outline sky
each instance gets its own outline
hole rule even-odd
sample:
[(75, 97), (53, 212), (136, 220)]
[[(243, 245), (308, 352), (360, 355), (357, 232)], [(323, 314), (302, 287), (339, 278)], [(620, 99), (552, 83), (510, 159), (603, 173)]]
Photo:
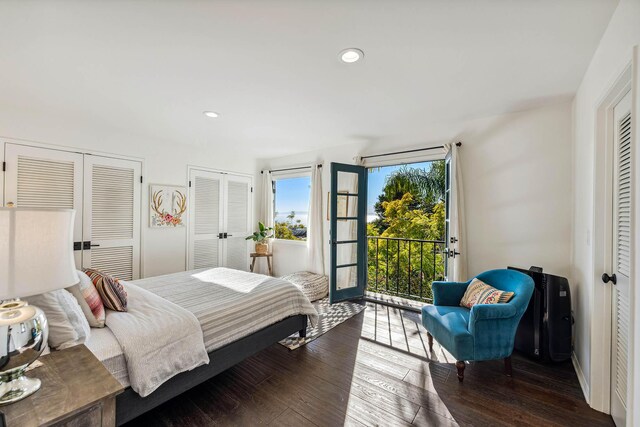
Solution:
[(275, 209), (276, 213), (288, 215), (292, 210), (298, 213), (307, 213), (309, 205), (310, 193), (310, 176), (303, 176), (294, 178), (275, 180), (276, 186)]
[[(281, 220), (292, 211), (305, 217), (308, 212), (310, 192), (310, 177), (307, 176), (292, 178), (275, 180), (276, 185), (275, 210)], [(398, 166), (390, 166), (372, 169), (369, 170), (368, 180), (367, 211), (368, 216), (374, 215), (374, 205), (377, 201), (379, 193), (381, 194), (385, 183), (386, 177), (404, 166), (400, 165)], [(408, 165), (412, 167), (431, 169), (431, 162), (422, 162)]]

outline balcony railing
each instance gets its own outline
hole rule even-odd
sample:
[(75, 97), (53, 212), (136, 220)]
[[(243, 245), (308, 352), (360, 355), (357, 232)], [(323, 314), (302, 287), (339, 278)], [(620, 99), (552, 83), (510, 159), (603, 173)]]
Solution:
[(376, 292), (423, 302), (432, 302), (433, 297), (431, 283), (435, 280), (442, 280), (445, 274), (443, 253), (445, 245), (445, 241), (411, 239), (375, 236), (368, 236), (368, 276), (367, 291)]

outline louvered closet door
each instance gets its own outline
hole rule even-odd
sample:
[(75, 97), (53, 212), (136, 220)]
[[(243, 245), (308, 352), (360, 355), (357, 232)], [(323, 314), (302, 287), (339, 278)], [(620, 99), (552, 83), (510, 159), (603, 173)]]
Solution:
[(123, 280), (132, 280), (140, 278), (140, 259), (141, 175), (141, 162), (90, 155), (85, 155), (84, 168), (84, 207), (83, 230), (86, 241), (91, 241), (91, 248), (83, 250), (83, 266), (98, 269)]
[(625, 97), (614, 109), (614, 139), (615, 143), (614, 194), (614, 205), (613, 210), (614, 226), (613, 235), (614, 261), (613, 270), (618, 281), (613, 288), (612, 308), (613, 316), (612, 328), (611, 381), (611, 414), (617, 426), (624, 426), (626, 422), (626, 410), (628, 401), (629, 377), (629, 351), (631, 343), (629, 338), (630, 308), (630, 267), (632, 258), (630, 241), (632, 234), (631, 225), (632, 187), (632, 158), (635, 154), (632, 144), (631, 96), (629, 92)]
[(189, 269), (208, 268), (222, 266), (222, 251), (220, 233), (222, 233), (223, 215), (222, 199), (223, 195), (223, 174), (195, 170), (191, 170), (189, 179), (191, 183), (189, 194), (189, 240), (188, 263)]
[(225, 260), (224, 264), (226, 267), (246, 271), (249, 267), (249, 243), (245, 238), (252, 233), (250, 213), (251, 213), (251, 178), (229, 174), (225, 176), (225, 202), (224, 207), (225, 211), (224, 215), (226, 226), (226, 239), (224, 239), (224, 256)]
[[(67, 208), (76, 210), (74, 230), (74, 242), (82, 242), (82, 185), (83, 155), (78, 153), (7, 143), (5, 147), (6, 174), (5, 178), (5, 205), (12, 203), (16, 206), (25, 207)], [(76, 266), (81, 267), (81, 251), (75, 251)]]

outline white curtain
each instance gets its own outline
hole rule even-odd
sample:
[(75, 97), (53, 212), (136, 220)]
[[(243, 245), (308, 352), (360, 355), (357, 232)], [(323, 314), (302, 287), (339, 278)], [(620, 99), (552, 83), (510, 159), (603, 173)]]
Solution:
[(449, 240), (446, 244), (452, 253), (457, 253), (453, 258), (449, 257), (449, 264), (448, 279), (460, 282), (468, 280), (467, 273), (466, 229), (464, 198), (464, 192), (462, 172), (460, 157), (460, 147), (456, 144), (445, 144), (445, 150), (447, 150), (450, 163), (451, 182), (450, 187), (451, 192), (450, 197), (450, 223)]
[[(269, 170), (264, 170), (262, 173), (262, 188), (259, 200), (259, 215), (258, 220), (268, 227), (274, 227), (274, 200), (272, 174)], [(262, 274), (268, 274), (268, 271), (266, 259), (262, 258), (257, 260), (254, 272)], [(273, 251), (273, 240), (270, 238), (270, 250)], [(253, 226), (257, 230), (257, 222)], [(253, 248), (251, 250), (253, 253)]]
[(324, 238), (323, 225), (323, 201), (322, 178), (322, 168), (315, 164), (311, 167), (311, 182), (310, 201), (307, 230), (307, 270), (314, 273), (324, 275), (325, 271), (323, 242)]
[(274, 227), (274, 200), (272, 175), (269, 170), (264, 170), (262, 173), (262, 193), (260, 199), (260, 214), (259, 221), (263, 222), (268, 227)]

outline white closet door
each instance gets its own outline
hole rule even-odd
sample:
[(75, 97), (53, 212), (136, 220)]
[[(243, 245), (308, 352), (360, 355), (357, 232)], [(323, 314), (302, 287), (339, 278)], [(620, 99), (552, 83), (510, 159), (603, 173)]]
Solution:
[(189, 191), (189, 235), (188, 268), (192, 269), (217, 267), (223, 265), (222, 258), (222, 239), (223, 209), (222, 205), (223, 195), (223, 174), (191, 169), (189, 177), (191, 184)]
[(132, 280), (140, 278), (140, 264), (141, 162), (90, 155), (85, 155), (84, 168), (84, 202), (83, 231), (86, 242), (90, 242), (90, 246), (83, 251), (83, 268), (95, 268), (123, 280)]
[(612, 309), (613, 317), (612, 328), (611, 369), (611, 414), (617, 426), (622, 426), (626, 425), (626, 410), (628, 402), (629, 376), (629, 348), (632, 343), (629, 338), (630, 312), (630, 267), (632, 258), (630, 240), (633, 235), (631, 228), (632, 184), (632, 158), (635, 154), (632, 144), (631, 96), (629, 92), (614, 108), (614, 139), (615, 143), (614, 196), (613, 216), (614, 222), (613, 238), (614, 258), (613, 271), (616, 277), (616, 283), (613, 287)]
[(224, 207), (225, 229), (224, 250), (225, 266), (231, 268), (245, 271), (249, 269), (249, 242), (245, 239), (251, 232), (251, 202), (252, 198), (251, 189), (251, 178), (247, 177), (227, 174), (225, 177), (225, 202)]
[[(79, 153), (7, 143), (5, 147), (6, 174), (5, 187), (5, 205), (12, 203), (16, 206), (25, 207), (66, 208), (76, 210), (74, 229), (74, 241), (78, 246), (82, 241), (82, 185), (83, 155)], [(76, 261), (76, 266), (81, 267), (81, 251), (77, 249), (75, 253)]]

